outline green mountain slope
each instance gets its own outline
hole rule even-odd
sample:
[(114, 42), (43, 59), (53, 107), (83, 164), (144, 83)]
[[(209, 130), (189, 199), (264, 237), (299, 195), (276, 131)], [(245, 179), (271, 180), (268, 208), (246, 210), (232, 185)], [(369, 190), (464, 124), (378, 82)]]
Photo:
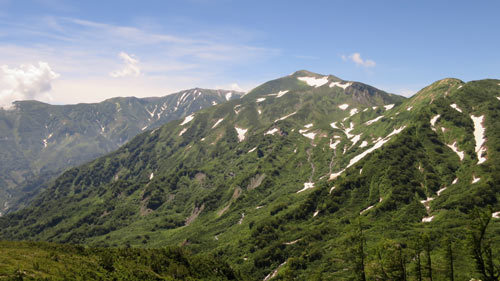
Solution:
[[(138, 136), (115, 152), (65, 173), (27, 208), (0, 219), (1, 237), (8, 239), (32, 239), (106, 246), (160, 247), (166, 245), (182, 245), (196, 252), (211, 252), (224, 257), (246, 279), (261, 280), (265, 278), (311, 280), (362, 280), (359, 274), (364, 271), (369, 279), (401, 280), (402, 274), (414, 281), (433, 272), (435, 280), (444, 280), (450, 271), (447, 253), (453, 252), (456, 280), (483, 277), (475, 271), (469, 240), (480, 218), (490, 221), (485, 237), (492, 246), (492, 255), (498, 265), (499, 202), (499, 129), (496, 120), (500, 111), (500, 80), (485, 80), (466, 83), (450, 79), (439, 81), (409, 99), (391, 95), (362, 83), (343, 81), (335, 77), (300, 71), (288, 76), (265, 83), (238, 100), (202, 110), (192, 116)], [(493, 210), (485, 216), (478, 215), (486, 210)]]
[[(196, 88), (157, 98), (113, 98), (100, 103), (92, 104), (62, 105), (51, 105), (33, 101), (17, 101), (13, 110), (0, 110), (0, 210), (0, 214), (19, 207), (46, 185), (46, 181), (69, 167), (81, 164), (115, 150), (130, 139), (143, 131), (156, 128), (172, 120), (180, 119), (201, 109), (232, 99), (239, 98), (241, 93), (219, 90), (209, 90)], [(15, 201), (25, 195), (21, 202)]]

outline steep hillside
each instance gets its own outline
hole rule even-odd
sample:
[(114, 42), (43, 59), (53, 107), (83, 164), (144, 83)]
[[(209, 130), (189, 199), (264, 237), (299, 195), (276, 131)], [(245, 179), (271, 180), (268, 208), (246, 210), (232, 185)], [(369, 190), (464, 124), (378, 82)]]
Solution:
[(157, 98), (113, 98), (97, 104), (51, 105), (33, 101), (17, 101), (13, 110), (0, 110), (0, 207), (0, 215), (11, 209), (18, 208), (16, 200), (25, 195), (22, 204), (44, 187), (47, 180), (67, 168), (84, 163), (116, 149), (141, 132), (147, 130), (156, 128), (165, 123), (182, 118), (201, 109), (233, 99), (237, 99), (243, 94), (221, 90), (209, 90), (196, 88)]
[(0, 219), (0, 236), (5, 239), (29, 239), (108, 246), (160, 247), (166, 245), (181, 245), (195, 252), (210, 252), (223, 257), (246, 279), (353, 280), (393, 280), (430, 280), (445, 280), (451, 273), (460, 281), (486, 277), (475, 270), (479, 260), (469, 253), (491, 254), (492, 265), (498, 264), (500, 223), (500, 180), (499, 176), (500, 129), (497, 120), (500, 109), (500, 80), (485, 80), (466, 83), (449, 79), (439, 81), (409, 99), (389, 94), (364, 84), (302, 71), (293, 74), (261, 85), (240, 99), (202, 110), (179, 121), (173, 121), (155, 130), (141, 134), (115, 152), (85, 165), (67, 171), (27, 208)]

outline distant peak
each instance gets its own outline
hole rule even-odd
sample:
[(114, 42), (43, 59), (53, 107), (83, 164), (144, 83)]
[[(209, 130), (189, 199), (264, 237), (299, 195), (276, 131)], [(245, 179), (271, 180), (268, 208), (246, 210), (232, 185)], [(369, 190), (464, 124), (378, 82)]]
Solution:
[(326, 76), (324, 75), (323, 75), (306, 70), (299, 70), (295, 72), (291, 75), (294, 76), (310, 76), (317, 77)]
[(305, 77), (303, 76), (319, 78), (323, 77), (327, 77), (335, 81), (341, 81), (343, 80), (333, 75), (328, 74), (326, 75), (313, 72), (306, 70), (299, 70), (291, 74), (291, 76), (298, 77)]

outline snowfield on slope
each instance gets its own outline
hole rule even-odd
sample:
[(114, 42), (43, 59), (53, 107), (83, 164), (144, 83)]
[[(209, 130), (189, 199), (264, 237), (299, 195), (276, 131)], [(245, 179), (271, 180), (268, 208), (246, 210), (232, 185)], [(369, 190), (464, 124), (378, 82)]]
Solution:
[(314, 139), (316, 135), (316, 133), (314, 132), (311, 132), (307, 133), (302, 133), (303, 136), (312, 139), (310, 140), (314, 140)]
[(430, 119), (430, 123), (432, 127), (433, 126), (434, 127), (436, 122), (440, 117), (439, 113), (438, 115), (435, 116)]
[(382, 114), (381, 116), (379, 116), (373, 119), (366, 122), (365, 121), (365, 125), (370, 125), (378, 121), (384, 117)]
[(328, 77), (317, 78), (313, 77), (298, 77), (299, 80), (307, 83), (308, 85), (316, 88), (328, 83)]
[(339, 105), (338, 108), (342, 109), (340, 110), (345, 110), (350, 106), (347, 104), (341, 104), (343, 105)]
[(424, 217), (422, 220), (422, 222), (431, 222), (434, 218), (434, 216), (429, 216), (431, 217)]
[(277, 119), (273, 122), (276, 122), (281, 121), (287, 118), (296, 114), (298, 112), (294, 112), (292, 113)]
[(300, 190), (295, 193), (300, 193), (306, 190), (314, 188), (314, 182), (306, 182), (305, 184), (304, 182), (304, 186), (303, 189)]
[(186, 117), (185, 117), (184, 121), (180, 124), (182, 126), (188, 123), (194, 119), (194, 114), (192, 114), (190, 115)]
[(235, 126), (235, 130), (237, 131), (239, 142), (241, 142), (245, 139), (245, 135), (248, 130), (249, 129), (245, 129), (241, 128)]
[(474, 174), (472, 181), (470, 182), (473, 184), (479, 182), (481, 178), (476, 178)]
[(481, 164), (485, 162), (487, 159), (481, 155), (485, 152), (486, 152), (486, 148), (484, 146), (485, 140), (486, 142), (485, 135), (485, 128), (482, 123), (483, 123), (484, 119), (484, 115), (480, 116), (477, 116), (471, 115), (471, 119), (473, 120), (474, 126), (474, 136), (476, 144), (475, 149), (478, 159), (478, 163), (476, 164)]
[(289, 90), (284, 90), (286, 91), (279, 91), (277, 95), (276, 94), (276, 98), (280, 98), (281, 97), (289, 92)]
[(269, 130), (265, 133), (263, 134), (265, 135), (272, 135), (278, 132), (279, 130), (278, 128), (274, 128)]
[(376, 142), (374, 146), (366, 150), (360, 154), (354, 157), (350, 160), (349, 165), (345, 168), (349, 168), (367, 155), (377, 149), (381, 147), (387, 142), (390, 140), (392, 136), (398, 134), (406, 128), (406, 126), (403, 126), (402, 128), (396, 129), (388, 135), (383, 139)]
[(387, 110), (393, 109), (392, 108), (396, 105), (392, 104), (388, 104), (390, 105), (386, 105), (383, 107)]
[(451, 107), (461, 113), (462, 113), (462, 110), (455, 104), (451, 104), (450, 107)]
[(333, 82), (328, 86), (331, 88), (336, 87), (334, 86), (339, 87), (345, 90), (346, 88), (351, 86), (354, 83), (350, 82), (346, 82), (345, 84), (342, 82)]
[(456, 145), (456, 140), (454, 143), (450, 145), (448, 143), (447, 146), (449, 147), (458, 155), (461, 161), (464, 159), (464, 153), (463, 151), (459, 151), (457, 146)]
[(218, 126), (224, 119), (225, 118), (222, 118), (218, 120), (212, 127), (212, 129)]

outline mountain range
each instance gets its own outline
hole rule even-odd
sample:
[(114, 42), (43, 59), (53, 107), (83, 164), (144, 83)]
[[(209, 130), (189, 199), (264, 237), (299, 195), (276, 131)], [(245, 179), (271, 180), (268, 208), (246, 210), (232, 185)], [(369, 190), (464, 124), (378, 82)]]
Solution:
[(45, 187), (48, 181), (58, 175), (67, 168), (81, 164), (115, 150), (141, 132), (154, 129), (170, 121), (182, 118), (200, 109), (240, 97), (243, 93), (231, 91), (194, 88), (162, 97), (142, 98), (129, 97), (125, 98), (113, 98), (96, 104), (51, 105), (35, 101), (19, 101), (14, 103), (13, 109), (9, 110), (0, 109), (0, 214), (20, 208)]
[(224, 260), (236, 273), (237, 279), (252, 280), (466, 280), (498, 280), (500, 239), (500, 123), (496, 121), (500, 113), (500, 80), (489, 79), (467, 82), (450, 78), (440, 80), (426, 87), (410, 98), (394, 95), (365, 84), (302, 70), (287, 76), (264, 83), (240, 98), (202, 109), (150, 131), (141, 133), (111, 153), (65, 172), (51, 183), (24, 208), (0, 218), (0, 238), (8, 240), (34, 240), (102, 247), (158, 248), (175, 245), (196, 253), (209, 253)]

